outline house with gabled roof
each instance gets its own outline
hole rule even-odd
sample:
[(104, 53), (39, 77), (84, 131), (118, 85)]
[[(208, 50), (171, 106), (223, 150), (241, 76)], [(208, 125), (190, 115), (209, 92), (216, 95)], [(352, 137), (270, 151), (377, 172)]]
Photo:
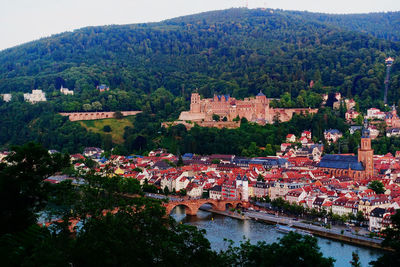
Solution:
[(340, 197), (333, 201), (332, 206), (332, 211), (333, 213), (341, 216), (352, 212), (352, 208), (345, 205), (349, 200), (348, 198), (344, 197)]
[(342, 137), (344, 135), (337, 129), (329, 129), (324, 131), (324, 135), (325, 141), (326, 139), (329, 144), (332, 142), (334, 143), (338, 141), (338, 139)]
[(296, 141), (296, 136), (293, 134), (288, 134), (286, 137), (286, 142), (291, 143), (297, 142)]
[(202, 187), (192, 182), (188, 184), (186, 188), (187, 195), (191, 198), (201, 198), (203, 193), (203, 191)]

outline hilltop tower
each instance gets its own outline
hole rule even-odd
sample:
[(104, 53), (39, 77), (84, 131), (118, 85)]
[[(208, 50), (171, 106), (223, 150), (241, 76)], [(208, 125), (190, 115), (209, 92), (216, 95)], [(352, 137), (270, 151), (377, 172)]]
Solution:
[(358, 161), (362, 163), (364, 168), (365, 168), (365, 177), (363, 178), (368, 178), (373, 176), (374, 172), (373, 157), (373, 152), (374, 152), (371, 146), (371, 143), (370, 132), (368, 129), (368, 124), (367, 120), (365, 120), (364, 125), (362, 132), (361, 142), (361, 146), (358, 150)]
[(386, 68), (386, 77), (384, 82), (385, 86), (384, 97), (384, 104), (387, 104), (387, 97), (389, 85), (390, 77), (390, 70), (392, 65), (394, 61), (394, 59), (390, 57), (389, 57), (385, 60)]
[(195, 113), (200, 113), (200, 95), (197, 93), (193, 93), (192, 92), (191, 97), (190, 112)]
[(266, 120), (266, 115), (268, 111), (268, 100), (264, 94), (260, 91), (256, 96), (255, 107), (255, 114), (257, 118), (257, 119)]

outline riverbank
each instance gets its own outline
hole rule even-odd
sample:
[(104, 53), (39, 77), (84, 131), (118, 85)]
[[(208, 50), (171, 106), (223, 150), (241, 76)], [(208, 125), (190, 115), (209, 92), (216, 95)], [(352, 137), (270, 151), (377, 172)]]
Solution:
[(255, 212), (244, 212), (247, 217), (257, 221), (261, 221), (270, 224), (279, 224), (288, 225), (295, 228), (308, 231), (314, 235), (330, 239), (344, 242), (348, 243), (382, 250), (390, 250), (382, 247), (381, 244), (383, 240), (381, 239), (371, 238), (354, 234), (350, 232), (337, 230), (338, 229), (329, 229), (322, 227), (304, 223), (296, 221), (292, 219), (266, 214), (259, 213)]
[[(196, 216), (188, 216), (184, 207), (177, 207), (171, 214), (175, 220), (184, 224), (195, 226), (199, 229), (205, 230), (206, 238), (210, 241), (212, 249), (216, 251), (226, 250), (230, 244), (230, 239), (234, 242), (233, 246), (239, 246), (242, 241), (249, 240), (253, 245), (260, 241), (267, 244), (271, 244), (279, 241), (285, 234), (278, 231), (273, 223), (266, 223), (260, 220), (246, 219), (220, 214), (203, 209), (198, 211)], [(384, 252), (382, 250), (334, 240), (315, 235), (322, 253), (326, 257), (336, 258), (335, 267), (348, 266), (352, 258), (352, 253), (355, 252), (359, 255), (362, 266), (369, 266), (368, 263), (382, 256)]]
[(227, 211), (219, 211), (209, 208), (200, 207), (199, 209), (205, 211), (206, 211), (217, 214), (230, 217), (235, 219), (242, 220), (248, 220), (251, 218), (243, 214), (242, 215), (235, 213)]
[(305, 230), (316, 236), (327, 238), (333, 240), (344, 242), (351, 244), (382, 250), (389, 250), (391, 249), (381, 247), (381, 244), (383, 240), (354, 234), (350, 232), (338, 230), (339, 229), (329, 229), (322, 227), (304, 223), (293, 220), (293, 219), (266, 214), (255, 212), (244, 212), (243, 214), (239, 214), (227, 211), (218, 211), (202, 207), (199, 209), (206, 211), (240, 220), (247, 220), (251, 219), (269, 224), (276, 224), (287, 225), (298, 229)]

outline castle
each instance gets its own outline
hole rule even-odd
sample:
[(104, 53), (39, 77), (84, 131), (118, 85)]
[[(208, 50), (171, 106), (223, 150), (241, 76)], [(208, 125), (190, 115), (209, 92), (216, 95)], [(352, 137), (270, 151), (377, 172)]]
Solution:
[(245, 118), (249, 121), (261, 124), (272, 123), (277, 120), (281, 122), (289, 121), (292, 117), (294, 113), (299, 114), (304, 114), (308, 113), (312, 114), (317, 113), (318, 109), (304, 108), (270, 108), (270, 100), (261, 92), (254, 98), (246, 98), (242, 100), (238, 100), (228, 95), (214, 95), (214, 98), (201, 99), (199, 93), (192, 93), (191, 98), (190, 111), (185, 111), (181, 113), (179, 119), (181, 121), (213, 122), (213, 115), (217, 115), (225, 121), (230, 122), (237, 118)]

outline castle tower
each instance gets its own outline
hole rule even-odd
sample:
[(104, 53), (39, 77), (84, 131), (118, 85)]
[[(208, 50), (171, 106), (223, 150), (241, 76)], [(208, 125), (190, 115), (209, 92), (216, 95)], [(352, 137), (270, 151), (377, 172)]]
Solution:
[(266, 96), (260, 91), (256, 96), (255, 114), (258, 119), (263, 119), (263, 120), (267, 119), (266, 117), (268, 105), (268, 102)]
[(193, 93), (192, 92), (191, 97), (190, 112), (193, 113), (200, 113), (200, 95), (197, 93)]
[(358, 150), (358, 161), (362, 163), (365, 169), (365, 176), (364, 178), (372, 177), (374, 173), (373, 156), (373, 152), (374, 152), (371, 146), (371, 142), (370, 133), (368, 129), (368, 125), (367, 120), (365, 120), (363, 132), (362, 130), (361, 145), (361, 146)]

